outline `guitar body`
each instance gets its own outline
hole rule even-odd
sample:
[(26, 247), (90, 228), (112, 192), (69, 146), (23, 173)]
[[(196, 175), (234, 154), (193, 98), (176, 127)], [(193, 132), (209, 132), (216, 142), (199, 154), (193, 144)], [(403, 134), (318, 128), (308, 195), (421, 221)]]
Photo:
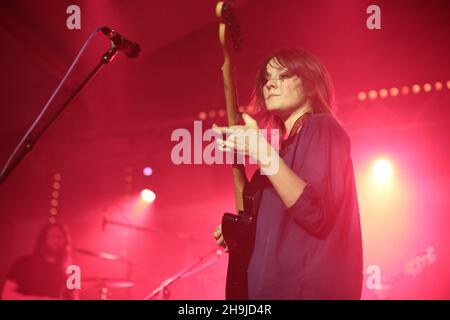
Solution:
[(254, 245), (255, 223), (250, 219), (248, 217), (241, 214), (238, 215), (229, 213), (225, 213), (222, 219), (222, 231), (224, 238), (229, 250), (229, 254), (226, 284), (226, 300), (248, 300), (248, 282), (247, 271)]
[(229, 213), (225, 213), (222, 219), (222, 232), (229, 251), (228, 267), (227, 271), (226, 288), (226, 300), (248, 300), (248, 279), (247, 272), (252, 253), (254, 248), (256, 229), (256, 220), (257, 216), (253, 206), (255, 192), (246, 186), (243, 193), (244, 211), (240, 211), (238, 215)]

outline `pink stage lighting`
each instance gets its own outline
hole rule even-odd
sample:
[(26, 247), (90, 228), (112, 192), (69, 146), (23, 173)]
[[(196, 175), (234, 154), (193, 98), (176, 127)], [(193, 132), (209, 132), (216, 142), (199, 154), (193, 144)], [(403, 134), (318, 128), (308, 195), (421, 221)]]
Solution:
[(386, 183), (390, 181), (393, 172), (393, 168), (391, 162), (385, 159), (382, 159), (382, 158), (375, 161), (372, 167), (372, 174), (375, 181), (381, 183)]
[(145, 202), (152, 203), (156, 198), (156, 196), (154, 192), (148, 189), (145, 189), (141, 191), (141, 197)]
[(150, 167), (145, 167), (143, 170), (143, 174), (146, 176), (151, 176), (153, 172), (152, 168)]

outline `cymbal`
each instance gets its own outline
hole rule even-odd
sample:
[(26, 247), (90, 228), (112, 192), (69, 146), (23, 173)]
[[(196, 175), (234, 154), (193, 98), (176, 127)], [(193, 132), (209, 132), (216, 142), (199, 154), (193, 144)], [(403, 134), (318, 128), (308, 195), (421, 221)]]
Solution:
[(87, 277), (81, 279), (82, 284), (83, 283), (91, 283), (97, 287), (118, 288), (130, 288), (135, 286), (135, 282), (126, 279), (118, 278), (114, 278), (92, 277)]
[(90, 250), (79, 248), (73, 248), (74, 251), (79, 253), (82, 254), (91, 256), (111, 261), (117, 261), (121, 262), (132, 263), (130, 260), (125, 257), (115, 254), (104, 252), (95, 252)]

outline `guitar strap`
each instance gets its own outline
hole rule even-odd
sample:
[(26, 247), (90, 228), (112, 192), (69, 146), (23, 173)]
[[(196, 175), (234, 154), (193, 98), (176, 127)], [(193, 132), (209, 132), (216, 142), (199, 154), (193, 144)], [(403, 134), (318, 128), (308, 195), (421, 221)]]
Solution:
[[(300, 138), (300, 131), (303, 126), (304, 122), (313, 114), (309, 112), (307, 112), (298, 119), (296, 120), (288, 138), (286, 142), (290, 139), (295, 139), (295, 146), (293, 154), (289, 168), (293, 169), (293, 165), (295, 161), (296, 153)], [(284, 144), (283, 142), (283, 146), (284, 148)]]

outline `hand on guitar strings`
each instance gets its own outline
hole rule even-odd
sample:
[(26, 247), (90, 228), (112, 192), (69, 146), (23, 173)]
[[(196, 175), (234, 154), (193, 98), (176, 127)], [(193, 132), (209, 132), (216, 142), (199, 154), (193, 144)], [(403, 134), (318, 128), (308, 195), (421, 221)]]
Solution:
[(215, 141), (218, 145), (219, 150), (226, 152), (233, 152), (242, 155), (251, 157), (255, 162), (261, 165), (264, 159), (267, 159), (267, 155), (272, 154), (274, 151), (271, 145), (259, 129), (256, 121), (246, 113), (241, 114), (245, 124), (246, 125), (237, 125), (220, 127), (213, 123), (212, 129), (222, 137), (225, 135), (227, 139), (217, 138)]

